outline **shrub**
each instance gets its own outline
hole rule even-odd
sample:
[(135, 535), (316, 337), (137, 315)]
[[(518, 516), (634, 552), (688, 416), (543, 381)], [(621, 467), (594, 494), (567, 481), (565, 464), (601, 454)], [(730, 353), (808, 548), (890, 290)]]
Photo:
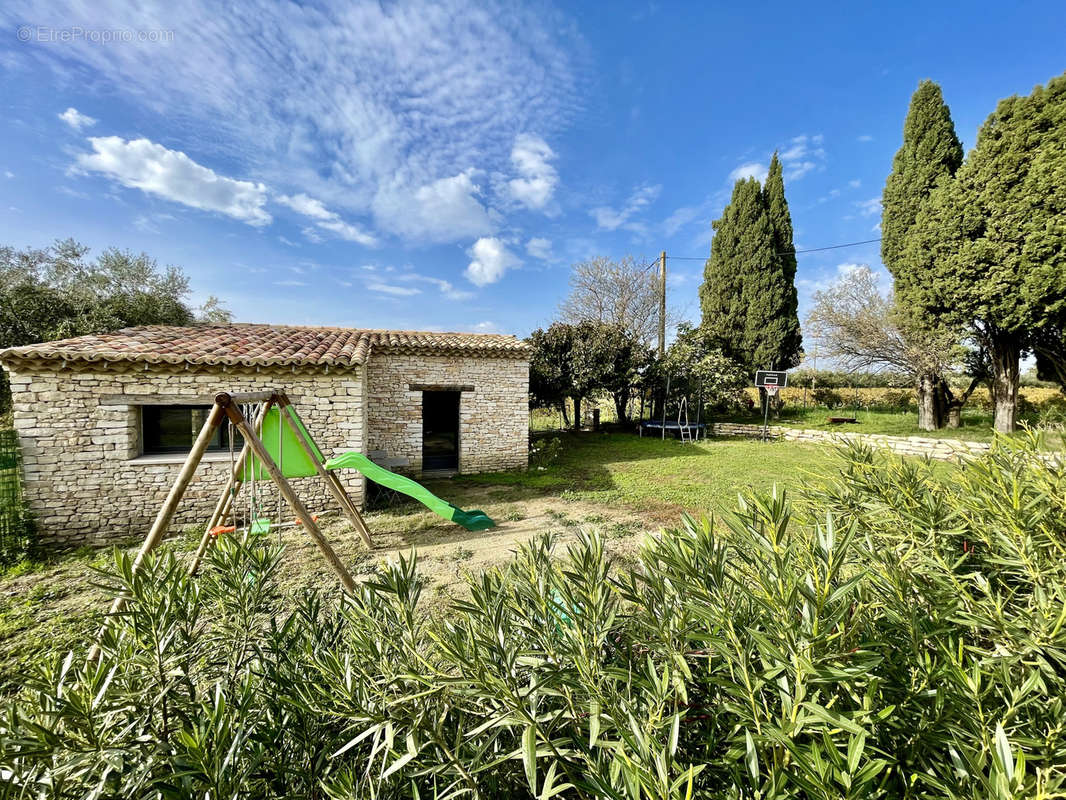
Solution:
[(272, 546), (221, 543), (201, 581), (191, 581), (172, 553), (150, 559), (138, 576), (121, 555), (112, 581), (131, 595), (131, 613), (115, 619), (98, 665), (84, 666), (83, 652), (42, 664), (0, 720), (0, 762), (11, 796), (330, 797), (816, 798), (1052, 797), (1066, 789), (1066, 626), (1062, 625), (1066, 586), (1066, 470), (1044, 461), (1033, 442), (1001, 441), (988, 454), (949, 473), (924, 461), (891, 459), (860, 446), (845, 450), (839, 475), (793, 503), (783, 495), (750, 496), (716, 522), (685, 517), (677, 529), (647, 539), (635, 561), (616, 571), (599, 537), (583, 534), (557, 559), (546, 536), (522, 547), (510, 565), (469, 578), (467, 599), (456, 602), (439, 623), (422, 614), (416, 558), (394, 560), (340, 604), (309, 592), (288, 615), (277, 612), (273, 581), (282, 553)]
[(834, 408), (844, 404), (843, 396), (837, 391), (831, 388), (819, 386), (811, 391), (811, 399), (816, 404), (825, 406), (829, 408)]
[(916, 406), (916, 402), (913, 391), (894, 389), (885, 389), (879, 391), (875, 396), (864, 398), (867, 404), (872, 407), (906, 411)]
[(16, 431), (12, 429), (0, 429), (0, 568), (9, 567), (33, 555), (35, 540), (35, 524), (23, 494), (20, 450)]
[(531, 467), (545, 467), (550, 466), (556, 462), (560, 456), (562, 451), (562, 441), (557, 437), (553, 437), (549, 439), (543, 438), (536, 439), (531, 442), (529, 459)]

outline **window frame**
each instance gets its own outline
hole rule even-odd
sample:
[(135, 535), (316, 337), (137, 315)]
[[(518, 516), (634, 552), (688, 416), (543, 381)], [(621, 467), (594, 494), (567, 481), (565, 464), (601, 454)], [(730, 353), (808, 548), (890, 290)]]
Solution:
[[(190, 452), (200, 429), (193, 429), (191, 415), (190, 418), (190, 438), (187, 445), (168, 447), (156, 447), (149, 450), (148, 423), (148, 411), (158, 414), (167, 410), (180, 409), (188, 409), (190, 413), (198, 410), (208, 414), (212, 408), (211, 404), (191, 402), (187, 403), (176, 403), (142, 404), (137, 406), (138, 422), (138, 452), (141, 457), (176, 457), (186, 455)], [(217, 433), (218, 443), (210, 442), (204, 454), (229, 453), (231, 431), (228, 419), (224, 417)], [(157, 429), (154, 439), (160, 439)]]

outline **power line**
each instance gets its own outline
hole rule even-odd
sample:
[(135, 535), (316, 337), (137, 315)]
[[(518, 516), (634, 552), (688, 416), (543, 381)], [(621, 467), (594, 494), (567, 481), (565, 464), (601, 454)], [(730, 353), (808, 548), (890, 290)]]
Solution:
[[(773, 255), (799, 254), (817, 252), (838, 249), (879, 242), (881, 241), (881, 237), (872, 239), (836, 245), (798, 250), (786, 251), (779, 253), (774, 253)], [(706, 261), (708, 257), (686, 257), (672, 256), (668, 255), (667, 260), (674, 260)]]

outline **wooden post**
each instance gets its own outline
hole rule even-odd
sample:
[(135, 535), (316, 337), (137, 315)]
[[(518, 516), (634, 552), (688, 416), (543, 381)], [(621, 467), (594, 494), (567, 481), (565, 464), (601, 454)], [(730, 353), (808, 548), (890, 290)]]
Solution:
[[(149, 553), (157, 547), (167, 530), (178, 505), (194, 475), (203, 456), (222, 421), (223, 409), (216, 401), (210, 412), (153, 524), (132, 565), (132, 573), (136, 574)], [(128, 595), (120, 594), (114, 601), (97, 639), (105, 633), (111, 618), (122, 611), (128, 601)], [(99, 640), (88, 653), (90, 662), (95, 661), (100, 655)]]
[(660, 256), (660, 286), (659, 309), (659, 335), (658, 350), (660, 359), (664, 357), (665, 353), (666, 325), (666, 301), (667, 279), (666, 254), (665, 249)]
[(263, 464), (281, 493), (316, 544), (327, 561), (337, 574), (344, 588), (351, 593), (356, 592), (356, 584), (349, 573), (323, 536), (319, 528), (302, 502), (296, 494), (257, 435), (248, 424), (238, 408), (230, 404), (227, 395), (225, 405), (225, 412), (231, 421), (241, 432), (253, 453)]
[[(233, 470), (221, 494), (192, 560), (189, 571), (189, 575), (195, 575), (213, 538), (211, 531), (225, 520), (226, 515), (243, 483), (240, 477), (242, 475), (249, 451), (249, 447), (246, 441), (242, 448)], [(274, 401), (274, 394), (262, 406), (254, 424), (254, 430), (260, 432), (266, 415)]]
[(317, 446), (306, 438), (290, 411), (291, 403), (283, 393), (279, 398), (280, 412), (301, 446), (342, 511), (356, 529), (368, 548), (373, 548), (373, 543), (368, 527), (335, 474), (325, 468), (316, 452)]

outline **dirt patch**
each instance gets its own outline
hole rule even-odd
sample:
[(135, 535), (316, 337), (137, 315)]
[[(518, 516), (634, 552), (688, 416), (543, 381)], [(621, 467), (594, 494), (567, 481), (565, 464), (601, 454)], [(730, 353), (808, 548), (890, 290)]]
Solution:
[[(373, 573), (379, 565), (417, 550), (419, 568), (431, 590), (431, 602), (453, 597), (462, 586), (464, 575), (505, 563), (522, 544), (543, 533), (552, 533), (561, 549), (575, 539), (579, 530), (600, 530), (613, 554), (630, 558), (645, 533), (657, 529), (633, 512), (582, 501), (564, 500), (557, 496), (514, 500), (506, 487), (471, 487), (462, 491), (462, 507), (482, 509), (497, 523), (494, 529), (472, 533), (416, 505), (364, 515), (374, 538), (374, 548), (368, 552), (344, 518), (332, 517), (321, 520), (323, 532), (356, 579)], [(298, 528), (280, 532), (287, 551), (280, 573), (283, 588), (297, 591), (314, 586), (331, 590), (336, 580), (314, 545)]]

